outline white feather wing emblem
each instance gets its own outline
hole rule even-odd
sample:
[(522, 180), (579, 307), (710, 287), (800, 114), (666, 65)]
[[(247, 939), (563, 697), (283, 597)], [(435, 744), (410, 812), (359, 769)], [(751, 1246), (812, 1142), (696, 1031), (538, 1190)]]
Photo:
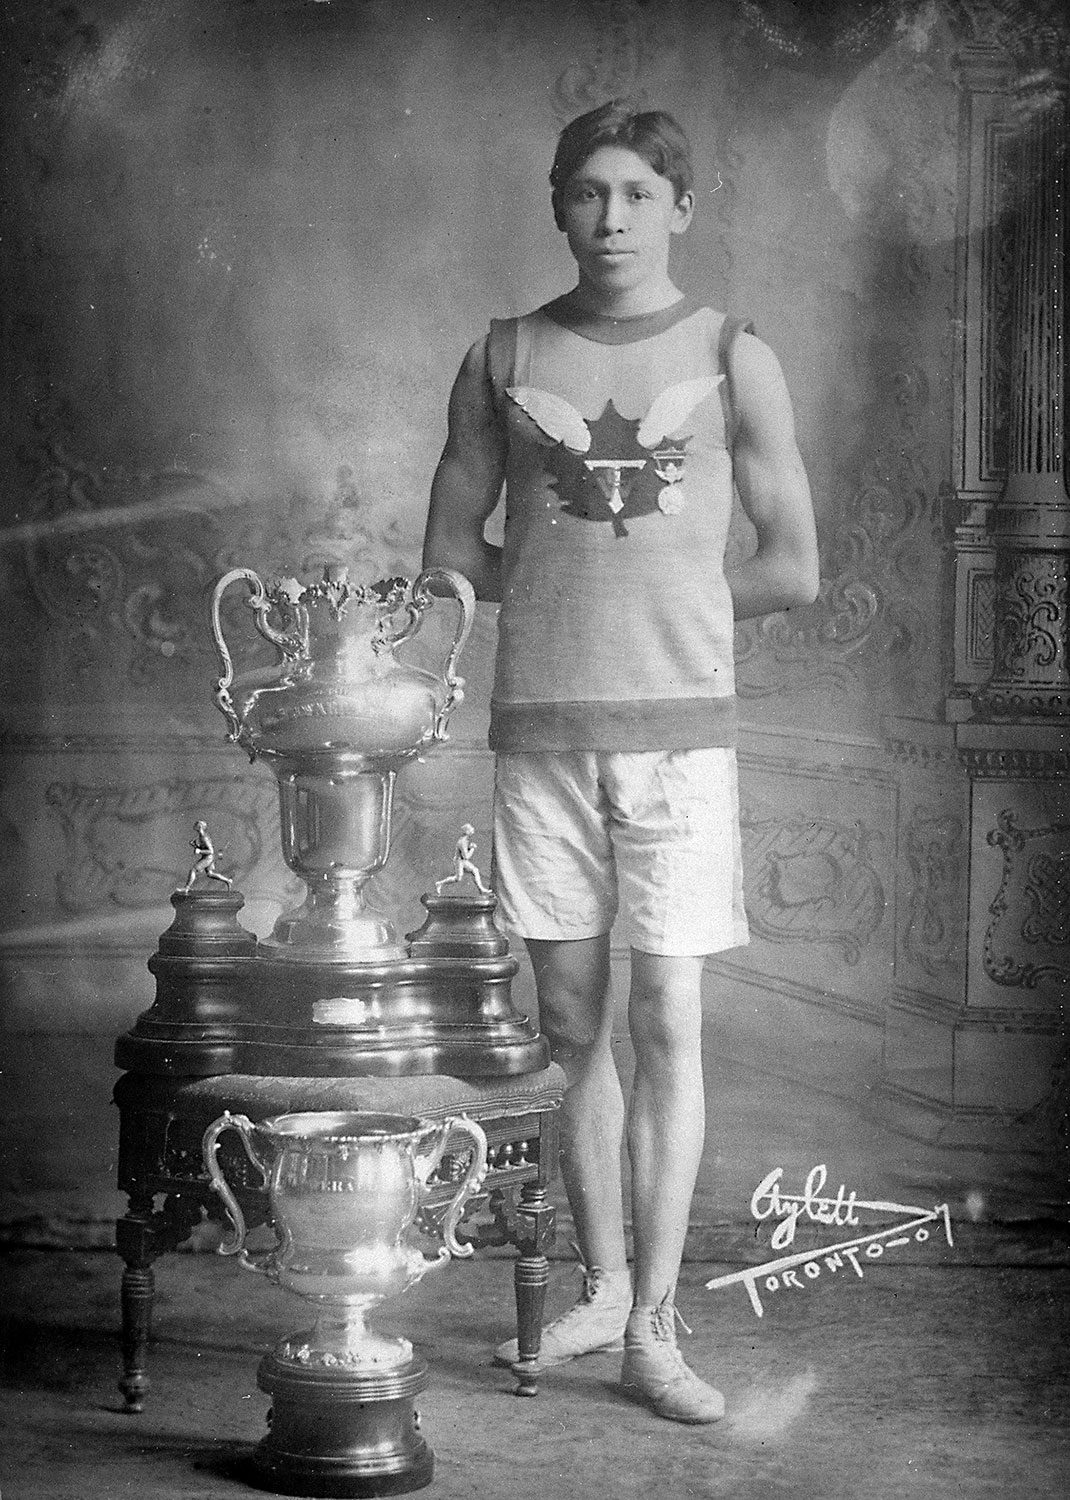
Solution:
[(723, 373), (713, 377), (704, 377), (679, 383), (668, 388), (657, 396), (640, 424), (636, 436), (638, 442), (642, 447), (653, 448), (668, 435), (676, 431), (702, 401), (709, 395), (724, 378)]
[(563, 444), (574, 453), (585, 453), (591, 448), (592, 436), (584, 418), (569, 402), (551, 393), (532, 387), (509, 387), (506, 393), (539, 427), (546, 435)]

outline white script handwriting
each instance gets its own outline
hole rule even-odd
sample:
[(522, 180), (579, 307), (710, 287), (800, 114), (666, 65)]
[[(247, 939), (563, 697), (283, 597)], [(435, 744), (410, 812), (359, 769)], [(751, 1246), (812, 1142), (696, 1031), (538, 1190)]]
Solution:
[(762, 1221), (772, 1216), (780, 1217), (783, 1221), (773, 1231), (770, 1241), (771, 1248), (781, 1250), (793, 1243), (799, 1217), (804, 1213), (811, 1221), (832, 1227), (857, 1226), (859, 1221), (854, 1212), (857, 1200), (854, 1191), (849, 1194), (842, 1183), (835, 1198), (821, 1196), (827, 1179), (827, 1167), (820, 1163), (809, 1172), (802, 1194), (786, 1194), (779, 1190), (784, 1168), (776, 1167), (760, 1182), (751, 1199), (751, 1213), (756, 1220)]
[[(915, 1243), (922, 1244), (930, 1238), (930, 1226), (941, 1221), (948, 1246), (953, 1244), (948, 1204), (940, 1204), (929, 1210), (909, 1209), (916, 1217), (888, 1228), (816, 1249), (800, 1252), (714, 1278), (705, 1284), (709, 1290), (742, 1282), (758, 1317), (763, 1317), (763, 1306), (758, 1290), (759, 1279), (767, 1293), (789, 1288), (801, 1289), (809, 1281), (820, 1278), (823, 1267), (832, 1274), (843, 1267), (845, 1257), (859, 1278), (863, 1278), (862, 1263), (858, 1252), (863, 1246), (865, 1258), (871, 1261), (882, 1257), (885, 1250)], [(881, 1205), (859, 1201), (859, 1207), (875, 1208)], [(796, 1269), (800, 1266), (805, 1279), (800, 1281)]]
[(785, 1193), (781, 1187), (784, 1168), (774, 1168), (761, 1181), (751, 1197), (751, 1214), (757, 1222), (779, 1218), (770, 1238), (770, 1248), (779, 1252), (793, 1245), (800, 1217), (828, 1227), (859, 1230), (858, 1208), (870, 1214), (891, 1214), (899, 1221), (887, 1228), (854, 1234), (835, 1243), (779, 1256), (763, 1264), (718, 1276), (705, 1284), (709, 1290), (742, 1282), (758, 1317), (764, 1315), (758, 1284), (767, 1292), (802, 1287), (826, 1273), (832, 1274), (844, 1267), (845, 1261), (861, 1279), (863, 1259), (873, 1262), (892, 1249), (929, 1241), (932, 1225), (942, 1224), (948, 1247), (953, 1245), (950, 1215), (946, 1202), (927, 1210), (918, 1206), (878, 1200), (861, 1199), (841, 1183), (834, 1198), (824, 1192), (829, 1173), (824, 1163), (811, 1168), (801, 1193)]

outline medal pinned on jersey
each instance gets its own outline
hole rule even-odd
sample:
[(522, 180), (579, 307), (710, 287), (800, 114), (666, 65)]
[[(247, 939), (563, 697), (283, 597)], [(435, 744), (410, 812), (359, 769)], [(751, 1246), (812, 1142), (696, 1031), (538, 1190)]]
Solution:
[[(535, 387), (509, 387), (506, 394), (558, 446), (554, 477), (566, 513), (590, 520), (612, 520), (615, 535), (627, 536), (626, 519), (658, 510), (667, 515), (677, 515), (686, 505), (686, 493), (683, 485), (689, 437), (673, 435), (725, 377), (721, 374), (677, 383), (658, 395), (642, 419), (623, 418), (610, 399), (599, 417), (589, 422), (565, 399)], [(595, 484), (601, 503), (592, 507), (585, 478)]]

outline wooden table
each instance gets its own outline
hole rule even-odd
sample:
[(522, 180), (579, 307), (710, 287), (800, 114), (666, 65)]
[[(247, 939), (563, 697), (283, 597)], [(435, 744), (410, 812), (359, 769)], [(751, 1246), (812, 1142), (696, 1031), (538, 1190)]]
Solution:
[[(459, 1234), (478, 1248), (511, 1244), (519, 1251), (514, 1275), (519, 1352), (517, 1394), (535, 1395), (548, 1263), (556, 1215), (547, 1191), (559, 1165), (558, 1113), (564, 1085), (562, 1069), (553, 1064), (538, 1072), (509, 1077), (458, 1078), (445, 1076), (298, 1078), (230, 1074), (193, 1078), (125, 1073), (118, 1082), (113, 1095), (120, 1112), (119, 1188), (128, 1196), (128, 1210), (117, 1222), (117, 1250), (124, 1263), (121, 1291), (123, 1370), (120, 1386), (130, 1411), (141, 1411), (149, 1384), (147, 1361), (155, 1286), (154, 1261), (186, 1240), (204, 1216), (220, 1218), (222, 1206), (210, 1187), (200, 1148), (205, 1129), (227, 1109), (256, 1121), (289, 1112), (369, 1110), (439, 1119), (465, 1114), (482, 1125), (488, 1138), (489, 1169), (481, 1194), (473, 1201)], [(220, 1157), (250, 1227), (269, 1220), (268, 1199), (258, 1175), (230, 1132), (220, 1145)], [(426, 1229), (433, 1230), (463, 1177), (472, 1143), (458, 1134), (456, 1153), (448, 1148), (434, 1176), (422, 1216)]]

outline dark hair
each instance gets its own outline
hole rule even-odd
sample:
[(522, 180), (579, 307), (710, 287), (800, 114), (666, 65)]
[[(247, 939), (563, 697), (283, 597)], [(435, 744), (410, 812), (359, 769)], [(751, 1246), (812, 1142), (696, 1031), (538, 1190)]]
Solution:
[(600, 147), (619, 146), (633, 151), (647, 161), (656, 173), (669, 179), (673, 185), (677, 201), (692, 189), (693, 173), (690, 142), (679, 123), (667, 111), (638, 109), (624, 98), (617, 98), (572, 120), (560, 134), (550, 174), (553, 208), (558, 227), (563, 227), (563, 196), (567, 182)]

